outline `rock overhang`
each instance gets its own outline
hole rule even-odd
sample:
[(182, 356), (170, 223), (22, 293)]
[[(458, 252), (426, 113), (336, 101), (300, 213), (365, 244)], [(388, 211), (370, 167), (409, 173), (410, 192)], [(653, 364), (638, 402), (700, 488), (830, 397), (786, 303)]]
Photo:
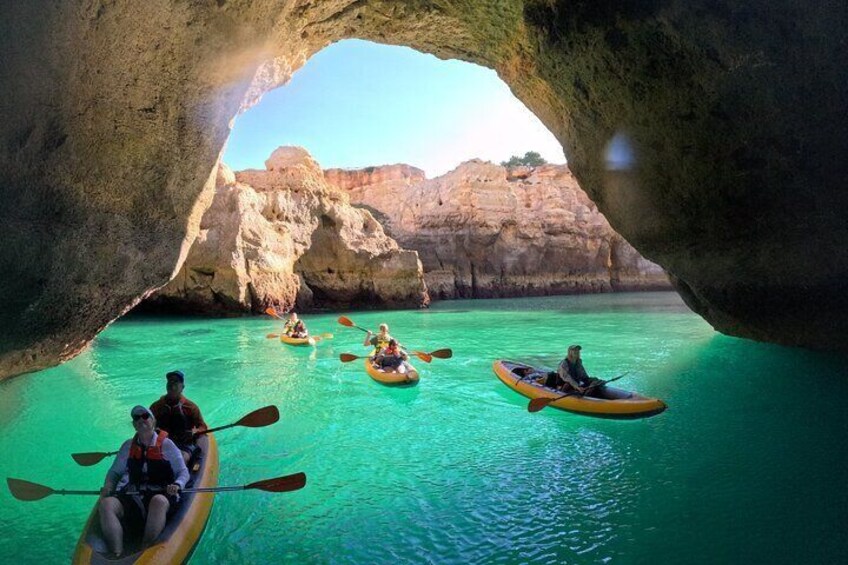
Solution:
[[(36, 0), (1, 7), (4, 97), (0, 107), (0, 199), (1, 318), (7, 331), (0, 345), (0, 377), (41, 368), (75, 355), (99, 330), (172, 277), (194, 238), (214, 185), (213, 173), (233, 117), (264, 91), (283, 83), (312, 53), (347, 36), (400, 45), (493, 67), (516, 94), (560, 140), (576, 178), (616, 229), (644, 255), (669, 270), (689, 305), (724, 333), (806, 347), (845, 349), (848, 339), (846, 288), (848, 227), (841, 215), (848, 202), (844, 156), (848, 141), (844, 112), (848, 98), (846, 22), (839, 7), (822, 4), (801, 7), (787, 0), (758, 4), (703, 1), (612, 3), (525, 1), (437, 2), (341, 1), (184, 4), (52, 2)], [(606, 148), (618, 134), (633, 144), (632, 168), (608, 168)]]

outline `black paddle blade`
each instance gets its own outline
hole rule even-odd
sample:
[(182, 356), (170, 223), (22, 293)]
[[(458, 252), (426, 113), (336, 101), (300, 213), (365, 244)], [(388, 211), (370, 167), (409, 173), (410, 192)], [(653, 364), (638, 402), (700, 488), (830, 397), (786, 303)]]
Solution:
[(237, 425), (247, 427), (261, 427), (273, 424), (280, 420), (280, 414), (278, 409), (275, 405), (271, 405), (256, 410), (245, 416), (235, 424)]
[(248, 489), (257, 489), (269, 492), (288, 492), (298, 490), (302, 488), (306, 485), (306, 474), (301, 472), (286, 476), (250, 483), (243, 488)]
[(7, 478), (7, 485), (12, 495), (19, 500), (26, 501), (33, 501), (42, 499), (54, 493), (54, 489), (46, 486), (31, 482), (13, 478)]
[(79, 466), (91, 466), (96, 464), (113, 453), (97, 452), (91, 452), (89, 453), (75, 453), (70, 455)]

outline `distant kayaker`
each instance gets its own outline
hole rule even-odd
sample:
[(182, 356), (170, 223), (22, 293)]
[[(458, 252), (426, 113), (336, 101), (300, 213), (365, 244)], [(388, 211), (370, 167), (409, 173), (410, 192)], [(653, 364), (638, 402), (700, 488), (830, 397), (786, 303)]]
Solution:
[(179, 501), (179, 494), (189, 479), (189, 472), (179, 450), (164, 431), (156, 431), (156, 419), (148, 408), (138, 405), (131, 409), (132, 424), (136, 432), (133, 438), (123, 443), (114, 462), (108, 472), (102, 488), (98, 511), (102, 533), (110, 550), (116, 558), (124, 552), (124, 528), (143, 531), (142, 543), (145, 547), (152, 544), (164, 528), (167, 516), (174, 511)]
[(284, 330), (285, 335), (294, 338), (308, 338), (308, 331), (303, 321), (299, 319), (296, 313), (292, 312), (289, 317), (289, 320), (285, 323)]
[(389, 340), (388, 345), (377, 354), (373, 360), (375, 365), (386, 372), (400, 372), (399, 369), (408, 358), (408, 356), (399, 346), (396, 340), (392, 338)]
[(389, 345), (389, 341), (393, 339), (389, 333), (389, 328), (387, 324), (383, 323), (379, 325), (379, 332), (375, 335), (369, 330), (363, 345), (366, 346), (374, 346), (374, 351), (371, 356), (376, 356)]
[(568, 347), (567, 355), (559, 365), (557, 371), (557, 388), (566, 392), (574, 390), (582, 394), (586, 392), (589, 387), (592, 387), (590, 392), (597, 394), (603, 389), (603, 385), (592, 386), (593, 384), (604, 382), (599, 379), (595, 379), (589, 376), (583, 366), (581, 358), (581, 353), (582, 347), (579, 345), (572, 345)]
[(184, 389), (184, 372), (176, 370), (166, 374), (166, 394), (153, 403), (150, 408), (160, 428), (165, 431), (182, 452), (185, 462), (188, 463), (197, 448), (195, 441), (194, 432), (206, 430), (207, 426), (197, 405), (182, 394)]

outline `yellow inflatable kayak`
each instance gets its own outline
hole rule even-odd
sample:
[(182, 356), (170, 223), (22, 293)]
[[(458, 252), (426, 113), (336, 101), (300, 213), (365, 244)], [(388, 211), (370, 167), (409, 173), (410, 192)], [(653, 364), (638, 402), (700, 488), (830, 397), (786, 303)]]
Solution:
[[(595, 417), (617, 419), (630, 419), (650, 417), (663, 412), (668, 406), (659, 399), (646, 397), (627, 391), (609, 386), (604, 386), (599, 392), (603, 398), (577, 395), (567, 396), (548, 405), (569, 412)], [(536, 378), (544, 378), (547, 374), (546, 370), (515, 362), (503, 360), (498, 360), (493, 363), (493, 370), (499, 379), (510, 388), (531, 399), (543, 397), (548, 398), (556, 398), (562, 396), (562, 392), (547, 388), (536, 382)]]
[(287, 336), (283, 334), (280, 337), (281, 342), (289, 345), (296, 346), (311, 346), (315, 345), (316, 341), (313, 337), (303, 338), (295, 338)]
[[(108, 549), (101, 535), (97, 503), (96, 503), (77, 544), (73, 558), (73, 564), (102, 564), (117, 565), (142, 564), (175, 564), (187, 562), (203, 532), (210, 514), (214, 498), (214, 493), (187, 493), (182, 495), (182, 501), (175, 514), (171, 516), (155, 544), (145, 549), (139, 547), (141, 532), (133, 538), (125, 538), (125, 554), (119, 559), (107, 558)], [(199, 462), (193, 465), (191, 470), (191, 480), (186, 488), (216, 487), (218, 482), (219, 463), (216, 441), (210, 433), (199, 437), (197, 442), (202, 454)]]
[(368, 375), (376, 381), (382, 384), (392, 386), (413, 386), (417, 384), (419, 380), (418, 372), (408, 362), (404, 362), (402, 366), (406, 372), (387, 372), (381, 369), (374, 368), (370, 358), (365, 359), (365, 368)]

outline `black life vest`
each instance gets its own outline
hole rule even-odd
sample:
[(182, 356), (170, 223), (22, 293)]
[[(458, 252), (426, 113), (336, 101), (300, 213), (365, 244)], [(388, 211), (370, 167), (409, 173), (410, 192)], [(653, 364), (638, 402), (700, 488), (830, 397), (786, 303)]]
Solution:
[[(137, 487), (143, 484), (165, 486), (174, 483), (175, 477), (171, 465), (164, 455), (162, 446), (169, 433), (160, 430), (157, 433), (156, 444), (145, 447), (139, 442), (138, 435), (134, 437), (131, 445), (127, 462), (127, 467), (129, 475), (129, 484)], [(143, 469), (146, 462), (146, 470)]]
[(167, 431), (167, 432), (177, 444), (188, 444), (192, 443), (193, 437), (191, 431), (192, 427), (183, 409), (182, 397), (176, 405), (170, 405), (166, 402), (162, 402), (167, 409), (167, 413), (161, 416), (157, 421), (160, 428)]

